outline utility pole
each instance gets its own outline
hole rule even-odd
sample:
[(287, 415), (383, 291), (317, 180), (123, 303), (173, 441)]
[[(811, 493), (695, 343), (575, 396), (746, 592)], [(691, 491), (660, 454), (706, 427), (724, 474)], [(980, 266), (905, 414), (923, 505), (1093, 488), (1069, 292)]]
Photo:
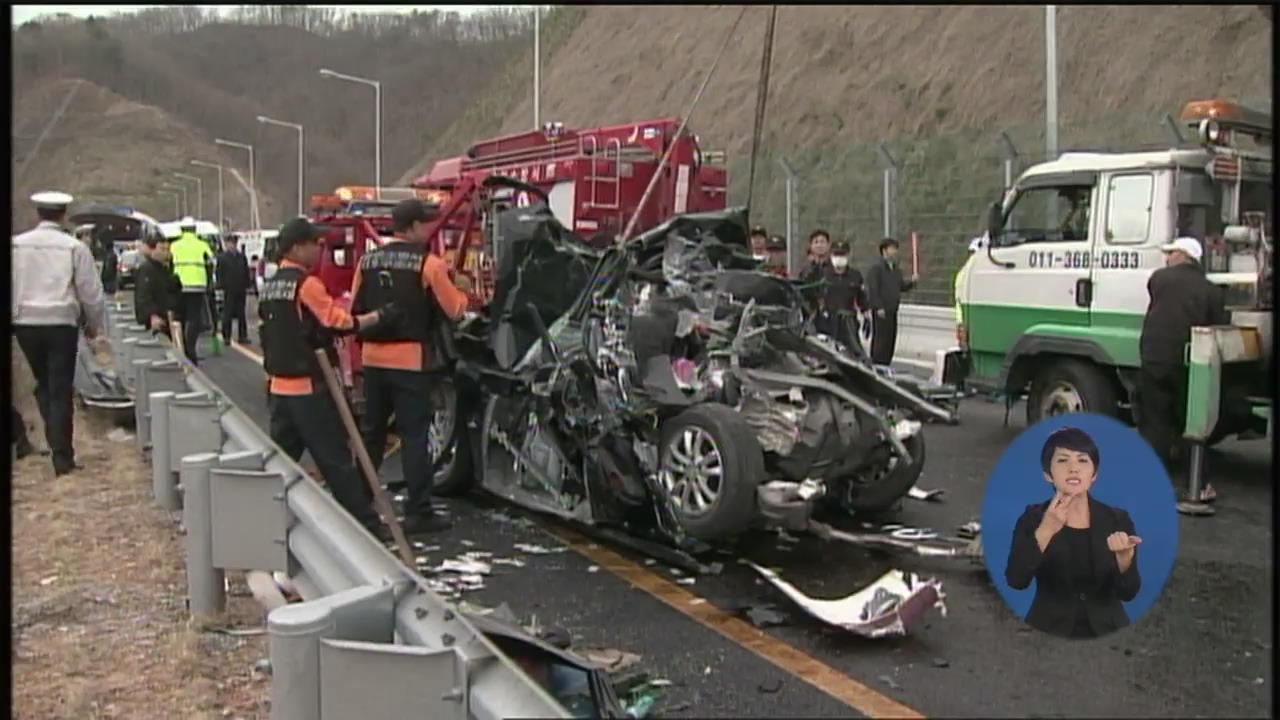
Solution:
[(534, 69), (533, 86), (533, 103), (534, 125), (535, 129), (541, 127), (540, 118), (540, 20), (541, 8), (535, 5), (534, 12), (534, 33), (533, 65)]
[(180, 196), (178, 192), (161, 190), (157, 194), (172, 196), (174, 204), (174, 219), (177, 220), (181, 215), (181, 209), (179, 204), (180, 200)]
[(368, 85), (374, 88), (375, 96), (375, 198), (381, 202), (381, 165), (382, 161), (381, 146), (382, 125), (381, 120), (381, 82), (336, 72), (328, 69), (323, 68), (318, 71), (322, 77), (337, 79)]
[(261, 225), (256, 190), (254, 156), (254, 149), (252, 145), (227, 140), (215, 137), (215, 144), (246, 150), (248, 151), (249, 165), (250, 219), (254, 226), (254, 230), (261, 229)]
[(196, 183), (197, 210), (196, 214), (199, 219), (204, 219), (203, 206), (203, 201), (202, 180), (198, 177), (182, 173), (174, 172), (174, 176), (183, 180), (192, 181)]
[(189, 206), (187, 196), (187, 190), (186, 186), (161, 183), (161, 187), (180, 192), (182, 201), (180, 213), (181, 215), (189, 214)]
[(304, 133), (304, 129), (301, 124), (286, 122), (259, 115), (257, 118), (260, 123), (269, 124), (294, 129), (298, 134), (298, 164), (297, 171), (298, 179), (297, 194), (298, 216), (304, 215)]
[(1046, 161), (1052, 161), (1058, 157), (1058, 92), (1056, 18), (1056, 5), (1047, 5), (1045, 9), (1046, 85)]
[(795, 170), (785, 158), (779, 158), (779, 162), (786, 176), (785, 181), (785, 206), (786, 220), (785, 227), (787, 247), (787, 270), (789, 276), (794, 276), (793, 269), (795, 257), (795, 252), (793, 215), (794, 186), (796, 175)]
[(223, 166), (219, 164), (206, 162), (198, 160), (191, 160), (190, 163), (195, 166), (217, 169), (218, 175), (218, 222), (220, 230), (225, 230), (224, 198), (223, 175)]

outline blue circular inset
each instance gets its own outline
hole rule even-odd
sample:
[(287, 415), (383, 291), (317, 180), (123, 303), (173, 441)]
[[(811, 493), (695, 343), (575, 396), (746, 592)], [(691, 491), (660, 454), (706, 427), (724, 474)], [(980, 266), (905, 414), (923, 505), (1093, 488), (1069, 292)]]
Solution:
[[(1117, 512), (1099, 506), (1101, 523), (1127, 514), (1140, 541), (1132, 562), (1138, 568), (1139, 587), (1132, 599), (1119, 598), (1130, 625), (1147, 612), (1162, 590), (1174, 563), (1178, 532), (1175, 492), (1165, 468), (1154, 452), (1135, 430), (1112, 418), (1092, 413), (1076, 413), (1051, 416), (1026, 429), (1002, 453), (987, 482), (981, 511), (984, 563), (999, 594), (1018, 617), (1027, 620), (1040, 582), (1033, 577), (1024, 589), (1015, 589), (1009, 584), (1010, 556), (1014, 543), (1015, 528), (1030, 506), (1046, 504), (1055, 497), (1055, 487), (1045, 476), (1040, 455), (1050, 435), (1066, 426), (1083, 431), (1097, 448), (1096, 476), (1087, 490), (1087, 497)], [(1059, 531), (1042, 553), (1033, 539), (1029, 555), (1033, 560), (1054, 555), (1060, 566), (1067, 553), (1068, 536)], [(1045, 593), (1064, 597), (1063, 587), (1082, 587), (1095, 588), (1082, 576), (1062, 578), (1070, 572), (1052, 574), (1056, 589)], [(1107, 553), (1105, 536), (1080, 540), (1095, 547), (1088, 562), (1096, 572), (1099, 560), (1115, 558)], [(1029, 557), (1025, 535), (1012, 572), (1016, 581), (1025, 580), (1027, 568), (1018, 562)], [(1052, 607), (1049, 613), (1065, 624), (1066, 605)], [(1032, 528), (1031, 518), (1044, 516), (1031, 511), (1024, 527)], [(1043, 622), (1045, 604), (1055, 605), (1044, 599), (1037, 620)], [(1103, 582), (1104, 590), (1115, 586)], [(1046, 567), (1035, 572), (1050, 572)]]

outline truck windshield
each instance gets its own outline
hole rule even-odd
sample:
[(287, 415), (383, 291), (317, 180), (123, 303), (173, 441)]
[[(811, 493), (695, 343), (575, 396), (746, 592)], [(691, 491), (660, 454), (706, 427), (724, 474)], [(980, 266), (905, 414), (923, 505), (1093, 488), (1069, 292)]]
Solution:
[(1019, 192), (1007, 215), (999, 236), (992, 243), (996, 246), (1010, 246), (1025, 243), (1076, 241), (1087, 240), (1090, 214), (1091, 186), (1065, 185), (1048, 187), (1036, 187)]

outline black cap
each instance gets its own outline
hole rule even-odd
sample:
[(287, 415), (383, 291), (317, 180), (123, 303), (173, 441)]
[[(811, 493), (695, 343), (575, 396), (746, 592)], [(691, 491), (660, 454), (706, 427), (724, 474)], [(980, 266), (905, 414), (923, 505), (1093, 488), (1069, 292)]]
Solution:
[(321, 236), (321, 232), (311, 221), (304, 217), (296, 217), (287, 221), (281, 226), (277, 238), (278, 251), (282, 256), (296, 245), (316, 240)]
[(752, 228), (750, 232), (750, 236), (763, 236), (767, 237), (767, 233), (766, 229), (762, 226), (757, 226)]
[(394, 232), (402, 232), (410, 228), (413, 222), (419, 222), (431, 220), (437, 215), (436, 209), (430, 204), (418, 198), (408, 198), (397, 203), (392, 210), (392, 227)]
[(766, 248), (770, 250), (786, 250), (786, 242), (783, 237), (775, 235), (768, 240)]
[(834, 254), (845, 255), (850, 253), (851, 246), (848, 240), (834, 240), (831, 245), (831, 253)]

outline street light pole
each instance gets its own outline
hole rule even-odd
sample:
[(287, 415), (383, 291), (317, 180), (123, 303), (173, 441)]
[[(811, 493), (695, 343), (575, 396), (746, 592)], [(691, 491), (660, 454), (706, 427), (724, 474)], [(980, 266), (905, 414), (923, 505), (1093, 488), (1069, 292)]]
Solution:
[(1056, 24), (1056, 5), (1047, 5), (1045, 9), (1046, 85), (1046, 161), (1051, 161), (1057, 158), (1058, 152), (1058, 94)]
[(301, 124), (286, 122), (260, 115), (256, 118), (260, 123), (269, 124), (295, 129), (298, 134), (298, 187), (297, 194), (298, 216), (304, 215), (304, 143), (304, 129)]
[(167, 188), (181, 192), (182, 204), (181, 214), (189, 214), (189, 205), (187, 195), (187, 187), (182, 185), (164, 184), (162, 182), (161, 187)]
[(541, 128), (540, 117), (540, 7), (534, 6), (534, 51), (533, 64), (534, 68), (533, 87), (533, 99), (534, 129)]
[(202, 219), (204, 218), (203, 207), (203, 198), (202, 181), (199, 177), (175, 172), (174, 176), (181, 179), (191, 181), (195, 181), (197, 188), (197, 216)]
[(375, 196), (377, 200), (381, 201), (381, 166), (382, 162), (381, 143), (382, 128), (381, 117), (381, 82), (336, 72), (322, 67), (319, 72), (324, 77), (348, 81), (373, 86), (375, 93)]
[(198, 160), (190, 160), (191, 165), (216, 169), (218, 174), (218, 212), (219, 226), (220, 230), (225, 230), (225, 220), (223, 196), (224, 192), (223, 187), (223, 166), (219, 164), (211, 163)]
[(178, 192), (161, 190), (156, 193), (163, 195), (170, 195), (173, 197), (174, 205), (174, 215), (176, 221), (181, 215), (181, 210), (179, 203), (180, 196)]
[(254, 149), (252, 145), (227, 140), (215, 137), (215, 144), (247, 150), (249, 159), (250, 213), (255, 230), (261, 229), (261, 225), (258, 204), (256, 189), (254, 158)]

